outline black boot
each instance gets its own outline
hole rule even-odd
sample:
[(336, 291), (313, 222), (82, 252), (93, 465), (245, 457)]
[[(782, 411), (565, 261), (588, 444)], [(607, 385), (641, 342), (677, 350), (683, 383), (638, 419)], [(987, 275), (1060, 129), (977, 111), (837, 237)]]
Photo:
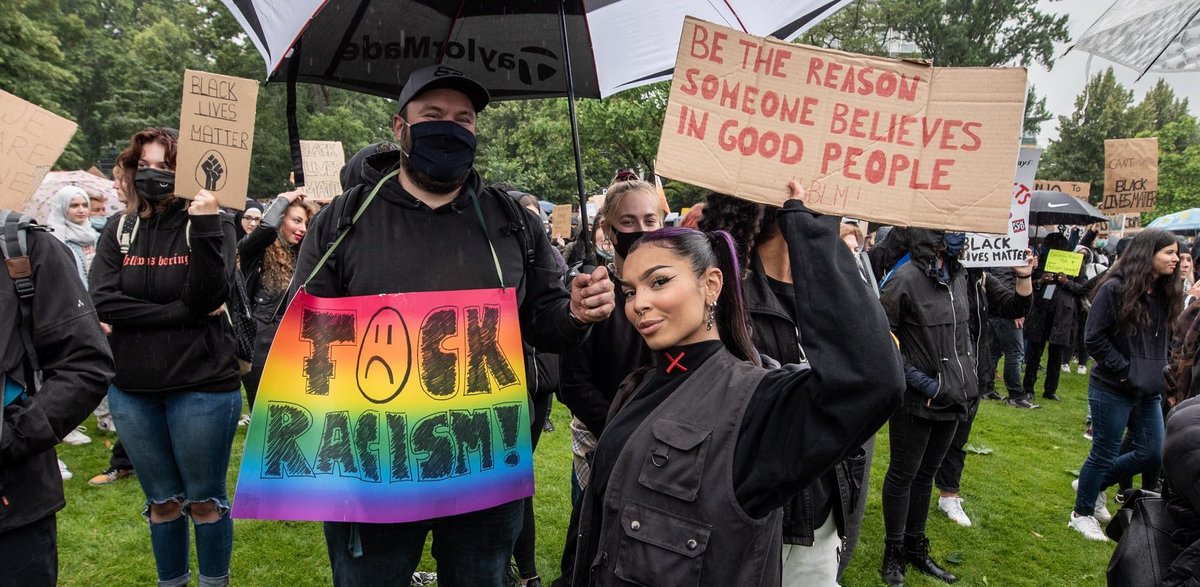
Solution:
[(904, 584), (904, 578), (906, 566), (904, 544), (900, 541), (886, 541), (881, 570), (881, 575), (884, 583), (890, 587), (902, 587)]
[(929, 540), (923, 535), (914, 537), (906, 534), (904, 548), (907, 561), (917, 570), (947, 583), (953, 583), (957, 581), (957, 577), (939, 566), (929, 555)]

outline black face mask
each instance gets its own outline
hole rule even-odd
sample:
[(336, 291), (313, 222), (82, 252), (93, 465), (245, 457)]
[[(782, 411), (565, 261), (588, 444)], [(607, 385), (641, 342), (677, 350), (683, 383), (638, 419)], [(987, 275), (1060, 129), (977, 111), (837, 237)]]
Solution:
[(160, 170), (153, 168), (143, 168), (136, 171), (134, 183), (138, 195), (144, 200), (150, 203), (156, 203), (173, 194), (175, 178), (174, 172)]
[(616, 254), (623, 259), (627, 258), (632, 247), (647, 232), (643, 231), (623, 232), (613, 229), (615, 236), (614, 249)]
[(476, 152), (476, 138), (472, 133), (454, 121), (427, 121), (410, 126), (411, 149), (407, 156), (409, 164), (414, 170), (441, 184), (458, 184), (465, 178), (472, 168)]

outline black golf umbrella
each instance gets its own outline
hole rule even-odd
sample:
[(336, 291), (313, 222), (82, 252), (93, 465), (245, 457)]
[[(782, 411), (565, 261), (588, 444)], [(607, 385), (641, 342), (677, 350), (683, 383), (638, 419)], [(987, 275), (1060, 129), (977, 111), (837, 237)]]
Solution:
[(395, 99), (411, 71), (432, 64), (452, 65), (485, 86), (495, 100), (568, 96), (581, 212), (586, 209), (578, 132), (574, 103), (575, 96), (598, 98), (671, 77), (684, 18), (689, 15), (761, 36), (791, 39), (851, 2), (847, 0), (791, 0), (787, 2), (750, 0), (435, 0), (222, 0), (265, 59), (268, 81), (289, 81), (289, 124), (297, 182), (303, 182), (303, 171), (299, 163), (299, 134), (294, 115), (294, 82), (303, 82), (333, 86)]
[(1029, 223), (1033, 226), (1056, 225), (1085, 225), (1101, 222), (1107, 222), (1108, 219), (1103, 212), (1085, 200), (1061, 192), (1033, 190), (1030, 204)]

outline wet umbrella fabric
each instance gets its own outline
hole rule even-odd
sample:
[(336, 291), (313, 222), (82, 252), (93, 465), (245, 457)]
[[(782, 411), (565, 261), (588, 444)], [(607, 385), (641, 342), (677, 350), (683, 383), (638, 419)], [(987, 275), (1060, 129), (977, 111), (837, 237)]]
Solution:
[(1109, 220), (1102, 211), (1082, 199), (1061, 192), (1033, 190), (1030, 205), (1030, 224), (1034, 226), (1055, 225), (1085, 225), (1101, 222), (1105, 222)]
[(1148, 72), (1164, 73), (1200, 70), (1200, 0), (1116, 0), (1102, 16), (1077, 39), (1071, 49), (1090, 53), (1137, 70), (1140, 77)]
[(1152, 221), (1147, 227), (1161, 229), (1169, 231), (1186, 232), (1200, 230), (1200, 208), (1194, 208), (1162, 216)]
[[(563, 96), (567, 93), (560, 3), (564, 12), (576, 96), (598, 98), (668, 78), (672, 74), (684, 17), (690, 15), (758, 35), (792, 38), (851, 2), (847, 0), (728, 0), (720, 3), (703, 0), (506, 0), (389, 0), (223, 0), (265, 59), (269, 81), (291, 80), (339, 87), (394, 98), (411, 71), (429, 64), (449, 64), (486, 86), (494, 99), (533, 98)], [(732, 47), (730, 53), (740, 58), (741, 47)]]

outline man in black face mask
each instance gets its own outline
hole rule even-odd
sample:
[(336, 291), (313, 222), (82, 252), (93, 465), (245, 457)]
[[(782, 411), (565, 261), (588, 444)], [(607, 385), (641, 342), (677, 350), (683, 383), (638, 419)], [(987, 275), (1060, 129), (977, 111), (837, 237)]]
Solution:
[[(375, 151), (360, 159), (360, 167), (345, 172), (364, 187), (342, 195), (313, 219), (296, 263), (297, 283), (312, 274), (305, 287), (309, 294), (322, 297), (366, 296), (389, 293), (443, 291), (505, 287), (515, 288), (523, 340), (538, 351), (558, 353), (581, 343), (593, 322), (606, 319), (615, 307), (612, 282), (604, 268), (576, 277), (567, 290), (539, 219), (515, 204), (505, 192), (484, 186), (474, 169), (476, 115), (489, 101), (487, 90), (451, 66), (432, 66), (413, 71), (402, 91), (392, 126), (399, 150)], [(412, 574), (420, 560), (428, 531), (432, 531), (440, 586), (500, 586), (522, 524), (523, 502), (519, 500), (480, 511), (413, 523), (381, 524), (326, 522), (325, 533), (335, 586), (374, 585), (403, 580)], [(323, 264), (320, 258), (358, 210), (362, 210), (336, 249)], [(367, 194), (378, 186), (377, 195), (368, 201)], [(533, 376), (526, 383), (534, 392)]]

